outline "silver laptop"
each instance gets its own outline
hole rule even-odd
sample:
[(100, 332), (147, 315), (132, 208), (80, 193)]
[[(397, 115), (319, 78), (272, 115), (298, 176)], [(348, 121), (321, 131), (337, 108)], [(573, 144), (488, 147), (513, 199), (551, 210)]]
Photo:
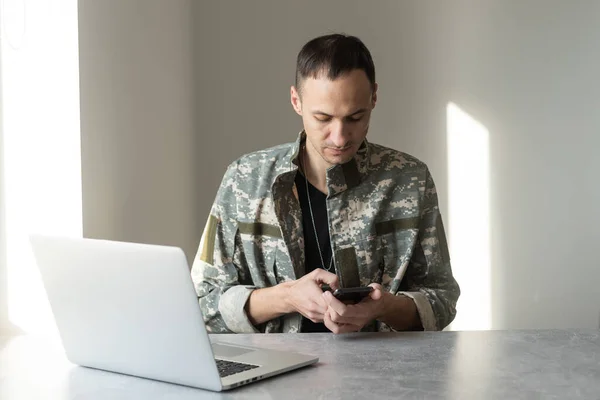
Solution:
[(67, 357), (74, 364), (131, 375), (216, 391), (226, 390), (318, 362), (316, 357), (287, 352), (236, 346), (221, 341), (212, 343), (207, 333), (185, 255), (179, 248), (86, 239), (31, 236), (30, 240)]

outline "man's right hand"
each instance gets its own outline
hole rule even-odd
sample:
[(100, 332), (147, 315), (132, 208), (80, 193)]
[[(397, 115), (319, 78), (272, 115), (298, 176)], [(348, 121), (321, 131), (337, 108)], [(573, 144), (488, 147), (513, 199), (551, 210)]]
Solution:
[(283, 283), (286, 289), (284, 299), (288, 313), (297, 312), (316, 323), (323, 322), (324, 316), (328, 306), (323, 296), (323, 292), (321, 285), (326, 284), (330, 286), (333, 291), (339, 287), (339, 283), (337, 275), (322, 269), (317, 269), (297, 280)]

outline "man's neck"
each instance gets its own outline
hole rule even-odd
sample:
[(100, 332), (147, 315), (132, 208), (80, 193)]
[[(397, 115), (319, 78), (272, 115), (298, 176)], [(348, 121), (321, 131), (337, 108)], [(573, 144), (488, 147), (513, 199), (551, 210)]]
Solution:
[(308, 140), (304, 147), (302, 156), (303, 158), (303, 165), (304, 173), (309, 182), (320, 191), (328, 195), (328, 190), (326, 182), (326, 176), (327, 170), (330, 166), (317, 152)]

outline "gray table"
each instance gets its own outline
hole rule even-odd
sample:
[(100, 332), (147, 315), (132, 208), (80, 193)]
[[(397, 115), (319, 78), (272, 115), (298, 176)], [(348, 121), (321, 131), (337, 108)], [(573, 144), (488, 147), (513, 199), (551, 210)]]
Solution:
[(320, 356), (320, 362), (316, 365), (221, 394), (159, 382), (74, 366), (64, 359), (61, 345), (26, 336), (0, 339), (0, 400), (47, 399), (200, 399), (209, 398), (288, 399), (418, 398), (429, 399), (535, 399), (539, 398), (576, 399), (600, 399), (600, 330), (552, 331), (517, 331), (357, 334), (336, 336), (328, 334), (228, 335), (227, 340), (235, 343), (279, 349), (289, 349)]

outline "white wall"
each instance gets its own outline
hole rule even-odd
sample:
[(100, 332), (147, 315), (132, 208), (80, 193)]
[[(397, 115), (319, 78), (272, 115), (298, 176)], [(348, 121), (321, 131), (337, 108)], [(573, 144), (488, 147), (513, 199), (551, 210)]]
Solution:
[[(0, 334), (4, 331), (8, 330), (8, 302), (6, 252), (6, 242), (4, 186), (4, 158), (3, 129), (2, 118), (3, 114), (2, 99), (2, 55), (0, 50)], [(2, 12), (0, 9), (0, 21), (2, 17)]]
[(596, 49), (600, 33), (597, 19), (600, 3), (589, 1), (564, 2), (560, 1), (494, 2), (464, 2), (449, 27), (453, 32), (448, 39), (437, 43), (450, 46), (453, 70), (450, 91), (453, 100), (461, 104), (487, 126), (490, 132), (492, 236), (492, 284), (494, 327), (597, 327), (600, 308), (599, 263), (595, 247), (600, 235), (596, 227), (600, 221), (600, 211), (594, 206), (600, 199), (600, 191), (593, 176), (600, 168), (600, 160), (594, 155), (600, 143), (597, 133), (600, 126), (600, 117), (596, 111), (599, 103), (600, 83), (597, 78), (600, 62)]
[(91, 237), (182, 246), (190, 258), (194, 254), (202, 231), (207, 210), (197, 206), (203, 174), (196, 165), (198, 144), (194, 124), (195, 106), (193, 88), (193, 62), (191, 5), (189, 0), (166, 1), (160, 0), (83, 0), (79, 2), (82, 160), (84, 236)]
[[(316, 35), (341, 30), (361, 37), (374, 55), (380, 90), (369, 139), (411, 153), (428, 163), (436, 181), (445, 220), (450, 227), (464, 223), (449, 216), (448, 157), (446, 107), (452, 101), (489, 130), (490, 261), (491, 328), (597, 327), (600, 309), (599, 270), (595, 247), (598, 238), (600, 190), (592, 178), (600, 163), (594, 153), (600, 144), (598, 107), (600, 86), (596, 73), (600, 66), (595, 44), (600, 38), (597, 20), (600, 3), (589, 1), (532, 0), (526, 1), (455, 0), (451, 1), (322, 1), (284, 2), (272, 0), (202, 2), (118, 1), (101, 2), (82, 0), (80, 14), (83, 173), (84, 179), (84, 224), (85, 234), (140, 241), (177, 243), (194, 252), (217, 186), (227, 164), (243, 153), (294, 139), (302, 125), (289, 106), (289, 86), (293, 83), (295, 57), (302, 44)], [(469, 267), (477, 273), (477, 259), (454, 267), (468, 277)], [(481, 284), (471, 280), (461, 283), (467, 292)]]
[[(600, 34), (597, 18), (600, 3), (589, 1), (403, 1), (313, 1), (293, 2), (267, 1), (241, 1), (195, 2), (194, 18), (198, 104), (198, 131), (215, 146), (199, 150), (205, 164), (215, 174), (205, 177), (209, 187), (215, 187), (226, 164), (241, 153), (293, 139), (301, 125), (289, 106), (288, 89), (293, 80), (295, 55), (304, 42), (317, 35), (339, 30), (360, 36), (373, 52), (381, 91), (370, 134), (371, 140), (409, 152), (427, 162), (435, 177), (445, 218), (448, 224), (462, 224), (448, 215), (448, 172), (446, 106), (453, 101), (489, 130), (491, 278), (491, 328), (597, 327), (600, 308), (600, 267), (595, 247), (598, 240), (600, 190), (593, 177), (600, 168), (600, 160), (594, 154), (600, 146), (600, 117), (597, 111), (600, 95), (600, 58), (596, 50)], [(462, 282), (464, 288), (478, 286), (479, 282)], [(468, 268), (477, 268), (477, 260), (470, 260)]]

